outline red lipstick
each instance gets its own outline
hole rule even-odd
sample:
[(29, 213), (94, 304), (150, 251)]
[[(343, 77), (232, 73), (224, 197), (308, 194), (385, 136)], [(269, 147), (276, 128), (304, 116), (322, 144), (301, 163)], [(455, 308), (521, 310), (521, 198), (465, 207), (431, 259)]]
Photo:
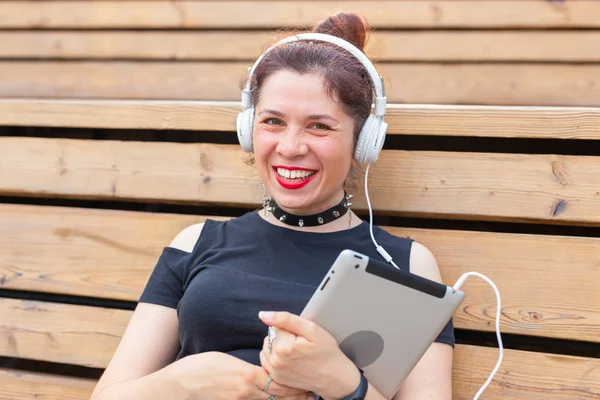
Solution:
[[(300, 167), (278, 166), (274, 166), (273, 169), (274, 174), (277, 181), (283, 188), (293, 190), (299, 189), (305, 186), (315, 177), (318, 172), (314, 170)], [(314, 173), (306, 178), (302, 179), (295, 178), (293, 181), (282, 177), (277, 173), (277, 168), (282, 168), (291, 171), (295, 170), (306, 171), (314, 171)]]

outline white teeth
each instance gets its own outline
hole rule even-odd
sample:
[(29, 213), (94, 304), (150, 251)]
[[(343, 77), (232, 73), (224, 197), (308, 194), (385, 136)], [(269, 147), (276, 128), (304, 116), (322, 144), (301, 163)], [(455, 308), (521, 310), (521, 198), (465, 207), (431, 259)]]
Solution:
[(285, 178), (290, 178), (290, 171), (282, 168), (277, 168), (277, 173), (281, 176)]
[(280, 176), (289, 179), (305, 178), (315, 173), (314, 171), (294, 170), (291, 171), (283, 168), (277, 168), (276, 171)]

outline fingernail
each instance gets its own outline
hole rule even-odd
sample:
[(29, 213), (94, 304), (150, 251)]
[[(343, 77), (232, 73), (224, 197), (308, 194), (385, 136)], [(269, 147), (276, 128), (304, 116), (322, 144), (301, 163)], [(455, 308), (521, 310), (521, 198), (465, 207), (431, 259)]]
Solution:
[(271, 311), (263, 311), (259, 312), (259, 318), (263, 320), (264, 321), (271, 321), (274, 319), (274, 315), (275, 313)]
[(313, 394), (309, 394), (308, 396), (308, 400), (316, 400), (316, 396)]

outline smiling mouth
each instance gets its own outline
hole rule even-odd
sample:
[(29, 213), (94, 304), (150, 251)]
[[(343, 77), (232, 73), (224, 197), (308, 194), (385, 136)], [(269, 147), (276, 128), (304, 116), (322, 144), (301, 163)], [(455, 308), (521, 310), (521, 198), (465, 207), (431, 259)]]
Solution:
[(310, 177), (314, 175), (318, 171), (310, 170), (301, 170), (297, 169), (291, 170), (283, 168), (273, 168), (279, 177), (291, 182), (296, 182), (301, 181)]

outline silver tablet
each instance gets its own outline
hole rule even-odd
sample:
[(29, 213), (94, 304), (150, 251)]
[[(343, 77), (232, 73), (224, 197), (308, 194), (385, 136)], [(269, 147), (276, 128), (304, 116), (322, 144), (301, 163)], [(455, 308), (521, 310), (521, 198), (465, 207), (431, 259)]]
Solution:
[(448, 322), (464, 298), (464, 293), (441, 284), (398, 269), (381, 261), (371, 259), (365, 255), (344, 249), (340, 254), (303, 311), (302, 316), (319, 324), (335, 338), (343, 352), (362, 370), (369, 381), (385, 398), (391, 399), (398, 390), (405, 379)]

